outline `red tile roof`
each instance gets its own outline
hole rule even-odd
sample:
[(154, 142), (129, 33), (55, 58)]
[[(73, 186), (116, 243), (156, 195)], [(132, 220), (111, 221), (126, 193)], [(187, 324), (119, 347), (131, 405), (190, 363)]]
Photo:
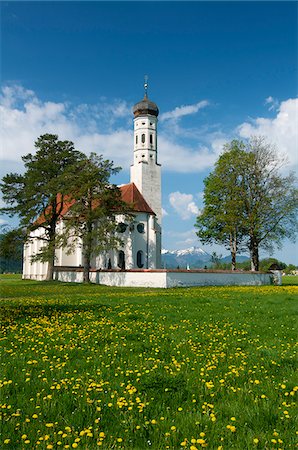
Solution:
[[(137, 188), (134, 183), (130, 183), (120, 187), (121, 197), (122, 201), (126, 203), (131, 207), (131, 212), (143, 212), (155, 215), (155, 214), (146, 201), (140, 192)], [(65, 202), (61, 203), (62, 198), (61, 194), (58, 194), (57, 201), (57, 213), (59, 210), (59, 216), (62, 217), (67, 213), (75, 201), (73, 200), (69, 200), (69, 196), (64, 196), (64, 201)], [(35, 221), (35, 225), (40, 225), (45, 222), (45, 215), (43, 214)], [(50, 206), (46, 209), (45, 214), (50, 214), (51, 210)]]
[(130, 205), (132, 205), (133, 209), (132, 210), (136, 212), (145, 212), (151, 214), (155, 214), (146, 201), (143, 196), (137, 188), (134, 183), (130, 183), (120, 187), (121, 195), (122, 200), (126, 203)]

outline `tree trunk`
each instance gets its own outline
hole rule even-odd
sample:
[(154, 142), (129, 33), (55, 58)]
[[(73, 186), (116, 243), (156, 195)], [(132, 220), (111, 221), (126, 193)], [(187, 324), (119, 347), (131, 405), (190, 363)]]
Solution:
[(236, 270), (236, 264), (237, 246), (237, 239), (232, 232), (231, 234), (230, 232), (230, 243), (231, 261), (231, 268), (232, 270)]
[(45, 280), (48, 281), (54, 280), (53, 279), (54, 270), (55, 260), (55, 231), (56, 225), (55, 225), (50, 228), (52, 228), (51, 233), (49, 240), (49, 255), (47, 272)]
[(47, 272), (45, 280), (48, 281), (49, 281), (53, 280), (54, 266), (54, 258), (48, 261), (48, 263)]
[(233, 271), (236, 270), (236, 253), (237, 252), (233, 251), (231, 253), (231, 267)]
[(90, 281), (90, 257), (87, 256), (89, 255), (84, 254), (83, 257), (83, 283), (89, 283)]
[(251, 266), (251, 271), (259, 271), (259, 255), (258, 244), (254, 239), (252, 240), (251, 241), (250, 248)]

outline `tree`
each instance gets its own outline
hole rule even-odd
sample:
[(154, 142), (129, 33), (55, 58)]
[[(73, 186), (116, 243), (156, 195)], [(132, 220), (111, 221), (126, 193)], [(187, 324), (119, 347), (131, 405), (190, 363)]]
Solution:
[(281, 175), (280, 170), (286, 163), (285, 159), (279, 156), (276, 151), (271, 145), (267, 143), (263, 137), (253, 137), (247, 145), (248, 157), (248, 162), (243, 175), (244, 181), (244, 210), (246, 225), (248, 232), (248, 246), (251, 257), (252, 270), (259, 270), (259, 247), (272, 251), (274, 244), (280, 247), (283, 239), (286, 237), (294, 241), (297, 229), (298, 191), (295, 185), (296, 180), (293, 172), (286, 176)]
[(48, 263), (47, 281), (52, 279), (55, 259), (55, 251), (59, 244), (56, 231), (56, 227), (65, 204), (65, 195), (67, 180), (65, 176), (65, 170), (82, 158), (83, 154), (75, 150), (72, 141), (59, 141), (57, 135), (46, 134), (39, 137), (35, 143), (36, 155), (28, 154), (22, 157), (25, 167), (25, 174), (10, 173), (3, 177), (1, 187), (4, 202), (9, 206), (1, 208), (1, 212), (11, 216), (18, 215), (20, 219), (20, 225), (26, 232), (27, 240), (30, 240), (30, 234), (39, 227), (42, 231), (37, 237), (43, 244), (42, 248), (33, 258)]
[[(254, 137), (247, 143), (235, 141), (228, 145), (216, 164), (214, 172), (210, 176), (210, 182), (205, 182), (205, 207), (203, 213), (203, 222), (199, 216), (197, 224), (199, 229), (198, 236), (204, 238), (204, 232), (208, 239), (226, 245), (227, 234), (221, 231), (232, 225), (237, 232), (238, 242), (244, 243), (249, 250), (251, 258), (251, 271), (259, 270), (259, 249), (272, 250), (274, 245), (280, 246), (284, 237), (294, 240), (297, 228), (297, 219), (298, 197), (295, 185), (295, 177), (293, 172), (286, 176), (282, 175), (280, 170), (285, 164), (285, 160), (279, 156), (274, 148), (261, 137)], [(233, 177), (229, 176), (233, 170)], [(224, 194), (220, 193), (223, 188)], [(220, 172), (219, 167), (223, 168)]]
[(222, 258), (222, 254), (218, 254), (214, 251), (211, 256), (211, 258), (212, 266), (216, 269), (220, 268), (221, 258)]
[(214, 171), (204, 180), (205, 187), (204, 192), (204, 209), (197, 219), (196, 225), (198, 238), (204, 243), (209, 244), (215, 243), (223, 245), (230, 250), (231, 258), (232, 270), (236, 270), (236, 256), (238, 251), (243, 250), (244, 237), (243, 226), (243, 199), (241, 195), (242, 189), (242, 180), (240, 174), (241, 168), (246, 155), (243, 143), (235, 140), (228, 144), (224, 148), (224, 152), (216, 163)]
[(70, 195), (71, 205), (64, 221), (65, 232), (64, 237), (64, 245), (70, 253), (75, 245), (81, 242), (83, 258), (83, 282), (89, 282), (91, 258), (99, 253), (119, 246), (122, 242), (117, 233), (117, 223), (115, 219), (116, 213), (126, 213), (127, 207), (121, 199), (121, 194), (118, 187), (110, 183), (110, 176), (119, 172), (120, 168), (113, 166), (113, 162), (103, 159), (102, 155), (99, 156), (92, 152), (89, 157), (86, 157), (77, 163), (74, 170), (69, 171), (68, 175), (70, 183), (74, 187)]

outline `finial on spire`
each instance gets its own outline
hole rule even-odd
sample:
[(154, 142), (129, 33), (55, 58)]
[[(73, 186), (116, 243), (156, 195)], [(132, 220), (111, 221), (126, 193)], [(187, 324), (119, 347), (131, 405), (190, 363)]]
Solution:
[(146, 74), (144, 77), (144, 86), (145, 94), (145, 98), (147, 98), (148, 84), (148, 77)]

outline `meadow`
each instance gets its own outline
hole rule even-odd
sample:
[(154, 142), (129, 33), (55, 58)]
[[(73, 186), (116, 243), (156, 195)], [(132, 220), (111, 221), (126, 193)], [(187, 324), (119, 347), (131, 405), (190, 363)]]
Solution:
[(1, 276), (1, 409), (2, 418), (0, 449), (126, 449), (130, 450), (161, 449), (287, 449), (296, 447), (297, 405), (297, 352), (297, 277), (287, 277), (285, 286), (251, 287), (211, 287), (162, 290), (156, 289), (111, 288), (102, 286), (22, 281), (19, 276)]

